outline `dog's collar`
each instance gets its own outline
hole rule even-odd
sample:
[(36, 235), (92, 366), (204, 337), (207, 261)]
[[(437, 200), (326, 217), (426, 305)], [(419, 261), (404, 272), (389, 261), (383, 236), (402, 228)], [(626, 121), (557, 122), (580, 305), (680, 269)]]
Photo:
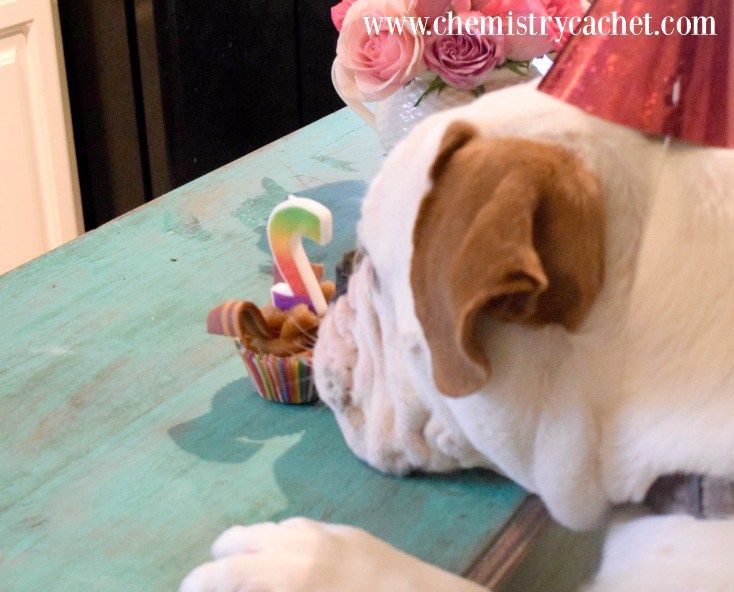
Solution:
[(734, 513), (734, 483), (724, 478), (718, 478), (701, 475), (681, 474), (665, 475), (656, 480), (648, 491), (644, 503), (657, 514), (688, 514), (698, 518), (713, 519), (731, 517)]

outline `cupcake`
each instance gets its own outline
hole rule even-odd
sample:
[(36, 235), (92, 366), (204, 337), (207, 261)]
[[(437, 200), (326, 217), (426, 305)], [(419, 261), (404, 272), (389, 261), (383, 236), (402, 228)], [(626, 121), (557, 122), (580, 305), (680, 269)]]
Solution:
[(318, 398), (312, 379), (312, 355), (321, 319), (328, 309), (328, 303), (335, 297), (336, 287), (333, 282), (323, 281), (323, 265), (310, 263), (302, 243), (305, 237), (322, 246), (328, 244), (332, 237), (332, 214), (325, 206), (311, 199), (290, 195), (287, 199), (275, 206), (269, 217), (267, 227), (268, 242), (274, 259), (273, 284), (270, 290), (271, 303), (262, 308), (249, 301), (228, 301), (210, 311), (207, 321), (208, 332), (236, 338), (236, 344), (257, 392), (266, 400), (290, 404), (310, 403)]
[[(286, 311), (281, 310), (270, 304), (261, 308), (249, 301), (230, 300), (212, 309), (208, 315), (207, 328), (209, 333), (234, 337), (237, 348), (257, 393), (265, 400), (289, 404), (313, 403), (318, 397), (312, 378), (312, 353), (321, 319), (305, 304), (299, 304)], [(331, 282), (321, 282), (321, 288), (327, 301), (333, 300), (336, 290), (335, 285)]]

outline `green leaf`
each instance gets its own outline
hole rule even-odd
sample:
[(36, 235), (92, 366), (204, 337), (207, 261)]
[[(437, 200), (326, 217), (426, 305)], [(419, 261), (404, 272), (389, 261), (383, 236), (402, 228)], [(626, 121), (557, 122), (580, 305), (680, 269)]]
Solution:
[(502, 67), (505, 67), (511, 71), (521, 76), (528, 76), (529, 72), (530, 65), (530, 61), (518, 61), (506, 60)]
[(446, 82), (438, 76), (429, 84), (427, 89), (422, 93), (415, 103), (413, 107), (418, 107), (426, 96), (428, 96), (432, 92), (436, 91), (440, 92), (444, 87), (448, 86)]

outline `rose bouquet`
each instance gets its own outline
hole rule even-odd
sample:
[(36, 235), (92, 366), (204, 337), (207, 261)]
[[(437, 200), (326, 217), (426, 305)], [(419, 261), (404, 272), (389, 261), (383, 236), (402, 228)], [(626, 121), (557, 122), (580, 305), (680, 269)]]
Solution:
[[(339, 33), (332, 75), (335, 88), (345, 101), (380, 131), (379, 121), (375, 122), (375, 113), (364, 106), (364, 102), (384, 102), (397, 93), (408, 92), (397, 101), (406, 108), (418, 107), (430, 94), (453, 93), (449, 106), (469, 101), (486, 91), (524, 81), (531, 75), (531, 60), (559, 50), (569, 36), (569, 28), (560, 28), (558, 23), (568, 23), (570, 18), (583, 16), (586, 6), (585, 0), (343, 0), (331, 8), (332, 20)], [(404, 113), (399, 117), (404, 122), (417, 120), (416, 113)]]
[(581, 0), (453, 0), (448, 3), (444, 0), (343, 0), (331, 8), (332, 21), (339, 32), (334, 70), (342, 92), (364, 101), (380, 101), (425, 71), (435, 74), (431, 91), (437, 91), (447, 85), (481, 94), (483, 84), (495, 69), (507, 68), (520, 73), (528, 68), (529, 61), (561, 48), (569, 35), (569, 29), (559, 30), (559, 21), (582, 16), (586, 10)]

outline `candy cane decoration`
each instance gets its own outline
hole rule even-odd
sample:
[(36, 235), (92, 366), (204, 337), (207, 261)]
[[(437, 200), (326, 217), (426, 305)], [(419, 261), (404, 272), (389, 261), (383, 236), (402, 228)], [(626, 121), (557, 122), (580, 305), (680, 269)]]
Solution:
[(287, 200), (275, 207), (270, 216), (267, 229), (268, 241), (279, 272), (285, 281), (275, 284), (271, 289), (271, 296), (274, 305), (283, 310), (287, 310), (300, 303), (307, 303), (320, 317), (326, 313), (327, 305), (318, 280), (312, 269), (311, 265), (302, 244), (302, 238), (306, 237), (322, 246), (328, 244), (332, 238), (332, 213), (325, 206), (311, 199), (289, 195)]

